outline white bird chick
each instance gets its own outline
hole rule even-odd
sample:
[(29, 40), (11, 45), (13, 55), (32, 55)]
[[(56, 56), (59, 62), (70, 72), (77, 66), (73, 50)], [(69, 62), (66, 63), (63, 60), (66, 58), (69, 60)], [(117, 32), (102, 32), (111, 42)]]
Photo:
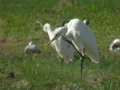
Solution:
[(114, 40), (110, 45), (109, 49), (110, 51), (119, 52), (120, 54), (120, 39), (118, 38)]
[[(68, 41), (63, 40), (63, 39), (61, 36), (55, 40), (51, 43), (52, 46), (56, 51), (59, 56), (64, 59), (65, 63), (66, 61), (67, 63), (72, 61), (74, 52), (75, 51), (72, 45), (67, 42)], [(44, 23), (43, 30), (43, 31), (48, 33), (49, 39), (51, 40), (55, 37), (56, 33), (58, 33), (61, 29), (64, 33), (64, 30), (65, 32), (64, 27), (60, 27), (56, 28), (53, 32), (51, 29), (50, 24), (46, 23), (45, 25)]]
[(36, 45), (31, 41), (30, 41), (26, 47), (25, 46), (24, 52), (27, 53), (40, 53), (40, 51)]

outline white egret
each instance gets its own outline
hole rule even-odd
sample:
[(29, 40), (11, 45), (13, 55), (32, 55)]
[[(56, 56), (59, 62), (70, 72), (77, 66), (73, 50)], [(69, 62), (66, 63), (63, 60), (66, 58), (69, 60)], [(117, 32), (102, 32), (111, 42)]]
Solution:
[(75, 48), (79, 54), (81, 54), (83, 58), (81, 60), (81, 79), (82, 77), (82, 72), (84, 57), (87, 56), (95, 63), (99, 63), (99, 57), (96, 41), (94, 35), (90, 28), (86, 25), (79, 19), (75, 18), (77, 19), (73, 19), (71, 20), (66, 24), (65, 25), (63, 28), (65, 30), (60, 29), (62, 30), (58, 30), (60, 31), (56, 33), (50, 42), (54, 41), (54, 40), (60, 36), (61, 36)]
[(31, 40), (25, 48), (24, 51), (26, 53), (40, 53), (40, 51), (36, 45), (37, 44), (34, 44)]
[(120, 54), (120, 39), (118, 38), (116, 38), (110, 45), (109, 49), (110, 51), (119, 52)]
[[(67, 42), (68, 41), (63, 40), (62, 36), (60, 36), (60, 37), (56, 39), (56, 40), (51, 43), (52, 47), (54, 47), (59, 56), (65, 60), (63, 61), (70, 62), (71, 62), (73, 58), (74, 51), (75, 51), (72, 45)], [(44, 32), (47, 32), (50, 40), (53, 40), (51, 39), (55, 36), (53, 35), (56, 35), (57, 31), (58, 33), (59, 31), (64, 29), (64, 27), (59, 27), (54, 30), (51, 30), (51, 28), (50, 24), (46, 23), (47, 24), (44, 24), (43, 28)]]

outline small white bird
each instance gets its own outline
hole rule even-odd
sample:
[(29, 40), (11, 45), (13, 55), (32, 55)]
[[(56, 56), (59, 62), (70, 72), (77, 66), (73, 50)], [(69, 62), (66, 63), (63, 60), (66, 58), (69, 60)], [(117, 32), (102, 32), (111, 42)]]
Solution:
[(113, 41), (110, 45), (109, 49), (110, 51), (119, 52), (120, 54), (120, 39), (118, 38), (117, 38), (114, 40)]
[[(67, 42), (68, 41), (63, 40), (62, 36), (60, 36), (60, 37), (56, 39), (56, 40), (51, 43), (52, 47), (55, 48), (56, 51), (59, 56), (65, 60), (63, 61), (70, 62), (71, 62), (73, 58), (74, 51), (75, 51), (72, 45)], [(64, 27), (59, 27), (54, 30), (55, 31), (51, 30), (50, 24), (46, 23), (47, 24), (44, 24), (43, 28), (44, 32), (47, 32), (50, 40), (52, 40), (53, 37), (54, 39), (54, 35), (56, 35), (60, 30), (64, 30)]]
[(97, 46), (97, 44), (93, 33), (89, 27), (89, 26), (84, 24), (81, 20), (76, 18), (77, 19), (73, 19), (71, 20), (66, 24), (65, 25), (63, 29), (65, 30), (63, 30), (61, 29), (60, 31), (55, 34), (53, 38), (50, 42), (54, 41), (56, 39), (61, 36), (65, 38), (64, 39), (70, 43), (77, 51), (78, 53), (82, 55), (83, 59), (81, 59), (81, 78), (82, 76), (82, 68), (85, 55), (86, 56), (88, 56), (92, 62), (93, 61), (95, 63), (99, 63), (99, 56)]
[(36, 45), (31, 41), (30, 41), (26, 47), (25, 46), (24, 52), (27, 53), (40, 53), (40, 51)]

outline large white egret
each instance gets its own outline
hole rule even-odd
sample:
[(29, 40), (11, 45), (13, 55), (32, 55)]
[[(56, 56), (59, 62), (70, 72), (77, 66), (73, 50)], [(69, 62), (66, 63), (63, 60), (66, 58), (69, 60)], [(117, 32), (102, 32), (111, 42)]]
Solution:
[[(64, 59), (64, 61), (69, 62), (71, 62), (73, 58), (74, 51), (75, 51), (73, 46), (67, 42), (68, 41), (63, 40), (62, 36), (59, 37), (51, 43), (52, 47), (55, 48), (56, 51), (60, 57)], [(54, 39), (54, 35), (56, 35), (60, 30), (64, 30), (64, 27), (59, 27), (54, 30), (52, 30), (50, 25), (51, 24), (47, 23), (43, 25), (43, 28), (44, 32), (47, 32), (50, 40), (52, 40), (53, 37)]]
[(110, 45), (109, 49), (110, 51), (119, 52), (120, 54), (120, 39), (118, 38), (117, 38), (114, 40), (113, 41)]
[(26, 53), (40, 53), (40, 51), (38, 47), (37, 48), (36, 44), (34, 44), (31, 40), (25, 48), (24, 51)]
[(91, 61), (95, 63), (99, 63), (99, 56), (96, 42), (93, 32), (91, 30), (88, 25), (84, 24), (81, 20), (76, 18), (77, 19), (73, 19), (71, 20), (66, 24), (65, 24), (63, 28), (65, 30), (60, 29), (62, 30), (58, 30), (60, 31), (56, 33), (50, 42), (54, 41), (56, 39), (61, 36), (75, 48), (79, 54), (81, 54), (83, 58), (81, 60), (81, 79), (82, 77), (82, 72), (84, 57), (87, 56), (91, 59)]

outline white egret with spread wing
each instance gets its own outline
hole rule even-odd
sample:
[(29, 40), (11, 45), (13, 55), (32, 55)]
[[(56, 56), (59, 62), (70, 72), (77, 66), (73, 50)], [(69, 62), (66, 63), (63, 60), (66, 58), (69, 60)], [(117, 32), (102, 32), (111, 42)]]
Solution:
[(73, 19), (69, 21), (69, 22), (65, 24), (63, 28), (65, 30), (60, 29), (62, 30), (58, 30), (60, 31), (56, 33), (50, 42), (54, 41), (55, 40), (59, 37), (61, 36), (76, 49), (78, 53), (82, 55), (81, 64), (81, 79), (82, 77), (82, 72), (84, 57), (87, 56), (89, 57), (91, 61), (95, 63), (99, 63), (99, 56), (96, 42), (93, 32), (91, 30), (88, 25), (84, 24), (81, 20), (76, 18), (77, 19)]

